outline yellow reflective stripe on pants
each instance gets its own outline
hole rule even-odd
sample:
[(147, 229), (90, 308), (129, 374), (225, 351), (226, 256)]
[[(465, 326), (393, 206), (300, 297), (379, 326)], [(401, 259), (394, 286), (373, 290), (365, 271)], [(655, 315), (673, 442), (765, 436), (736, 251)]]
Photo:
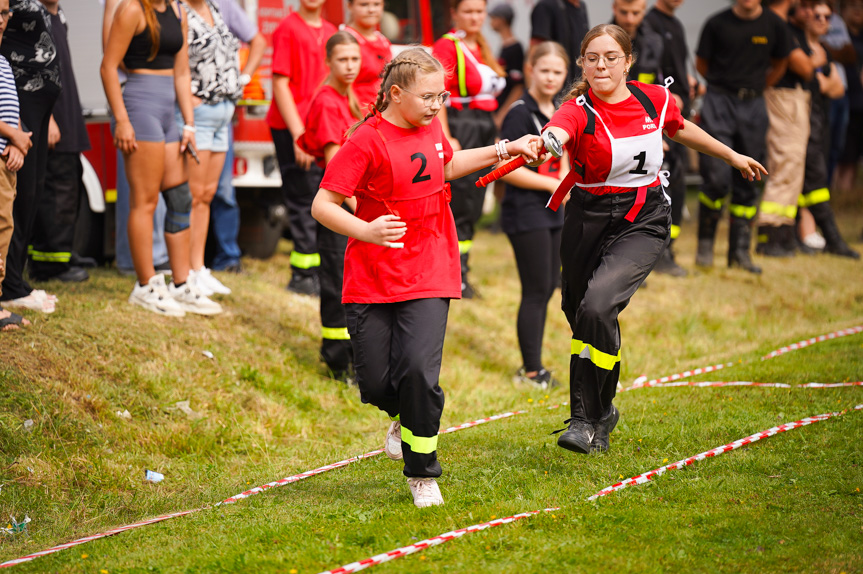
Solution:
[(830, 201), (830, 193), (828, 188), (820, 188), (800, 195), (798, 199), (798, 205), (801, 207), (808, 207)]
[(735, 217), (748, 219), (750, 220), (754, 218), (757, 214), (757, 206), (747, 206), (736, 204), (729, 204), (729, 210), (730, 214)]
[(308, 254), (304, 254), (294, 251), (292, 251), (290, 255), (290, 265), (297, 268), (304, 269), (308, 269), (320, 266), (320, 256), (318, 253)]
[(28, 253), (34, 261), (47, 262), (68, 263), (71, 258), (71, 252), (43, 252), (34, 250), (32, 246), (28, 246)]
[(465, 241), (458, 241), (459, 250), (459, 254), (464, 254), (468, 253), (472, 247), (472, 240), (467, 240)]
[(598, 367), (607, 370), (612, 370), (616, 364), (620, 361), (621, 353), (619, 349), (617, 355), (613, 355), (597, 350), (594, 347), (579, 340), (572, 339), (571, 344), (571, 355), (577, 355), (582, 358), (587, 358)]
[(709, 208), (715, 211), (721, 211), (723, 202), (722, 198), (715, 200), (710, 199), (707, 195), (700, 191), (698, 196), (700, 203)]
[(402, 441), (410, 446), (412, 452), (419, 454), (429, 454), (437, 450), (438, 436), (430, 437), (422, 437), (416, 436), (408, 429), (403, 424), (401, 427), (401, 437)]
[(795, 205), (786, 205), (764, 200), (761, 204), (761, 210), (763, 214), (775, 215), (791, 219), (795, 219), (797, 214), (798, 207)]
[(350, 340), (350, 336), (346, 327), (342, 328), (338, 328), (322, 327), (322, 338), (330, 340)]
[(670, 228), (670, 238), (673, 240), (677, 238), (680, 234), (681, 230), (680, 226), (672, 224)]

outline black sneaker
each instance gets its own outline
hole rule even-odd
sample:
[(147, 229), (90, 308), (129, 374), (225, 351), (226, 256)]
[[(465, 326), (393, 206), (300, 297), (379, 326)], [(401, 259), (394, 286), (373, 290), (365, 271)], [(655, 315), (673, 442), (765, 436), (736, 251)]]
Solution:
[(560, 386), (559, 381), (552, 376), (551, 372), (542, 367), (535, 376), (531, 377), (526, 376), (526, 372), (525, 367), (521, 367), (517, 372), (514, 378), (514, 382), (529, 385), (541, 390), (547, 390), (556, 388)]
[(567, 429), (561, 429), (552, 433), (553, 434), (564, 432), (558, 438), (557, 442), (558, 446), (577, 453), (585, 454), (589, 454), (591, 450), (591, 444), (594, 439), (595, 433), (593, 424), (584, 420), (571, 418), (563, 421), (569, 425)]
[(317, 276), (313, 275), (309, 276), (301, 276), (294, 274), (287, 286), (287, 290), (294, 293), (316, 297), (320, 296), (320, 285)]
[(594, 424), (595, 435), (590, 445), (592, 452), (606, 452), (609, 448), (609, 436), (619, 420), (620, 414), (617, 408), (612, 404), (609, 413), (604, 416), (598, 423)]
[(72, 251), (69, 262), (72, 267), (94, 268), (97, 267), (98, 263), (96, 259), (91, 257), (82, 256)]

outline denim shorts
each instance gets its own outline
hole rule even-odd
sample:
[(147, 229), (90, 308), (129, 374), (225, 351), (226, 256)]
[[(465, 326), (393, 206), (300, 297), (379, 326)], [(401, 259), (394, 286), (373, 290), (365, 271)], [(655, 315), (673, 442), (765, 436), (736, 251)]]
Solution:
[[(123, 87), (123, 98), (129, 120), (135, 132), (136, 140), (143, 141), (172, 143), (180, 140), (180, 133), (175, 122), (172, 117), (175, 99), (174, 77), (145, 74), (129, 74), (128, 78)], [(113, 132), (116, 124), (112, 114), (111, 123)]]
[[(194, 118), (196, 130), (195, 135), (196, 146), (198, 150), (216, 152), (227, 152), (229, 144), (229, 128), (233, 115), (235, 106), (231, 101), (225, 100), (219, 103), (211, 104), (204, 102), (194, 108)], [(176, 119), (180, 130), (184, 124), (180, 110), (176, 109)]]

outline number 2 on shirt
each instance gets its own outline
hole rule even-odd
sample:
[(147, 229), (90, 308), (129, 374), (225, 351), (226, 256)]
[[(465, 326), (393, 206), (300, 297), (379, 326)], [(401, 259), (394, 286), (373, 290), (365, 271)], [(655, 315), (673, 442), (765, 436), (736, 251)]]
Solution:
[(431, 175), (424, 173), (426, 169), (427, 164), (427, 160), (425, 155), (420, 152), (415, 152), (411, 157), (411, 162), (417, 159), (419, 159), (421, 163), (419, 169), (416, 174), (412, 180), (414, 184), (423, 182), (427, 181), (431, 179)]

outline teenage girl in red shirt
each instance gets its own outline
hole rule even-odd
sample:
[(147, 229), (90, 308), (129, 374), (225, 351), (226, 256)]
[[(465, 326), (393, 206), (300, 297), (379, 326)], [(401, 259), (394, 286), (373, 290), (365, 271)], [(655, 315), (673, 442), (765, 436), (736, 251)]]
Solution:
[[(346, 31), (340, 31), (330, 37), (326, 45), (327, 65), (331, 72), (312, 100), (305, 122), (305, 131), (300, 137), (298, 142), (301, 148), (315, 158), (316, 163), (324, 170), (344, 142), (346, 132), (362, 115), (352, 89), (361, 67), (361, 48), (355, 37)], [(342, 288), (347, 237), (318, 224), (317, 233), (317, 248), (320, 255), (320, 265), (318, 273), (320, 284), (320, 312), (322, 328), (321, 355), (333, 378), (347, 382), (352, 381), (352, 350), (342, 303)], [(344, 204), (352, 213), (356, 207), (356, 199), (347, 199)]]
[(562, 306), (573, 331), (570, 372), (571, 418), (557, 445), (579, 453), (608, 450), (610, 433), (620, 416), (613, 404), (620, 373), (620, 338), (618, 315), (653, 268), (670, 239), (670, 201), (664, 191), (660, 173), (663, 157), (662, 134), (702, 153), (722, 159), (751, 181), (767, 172), (756, 160), (735, 152), (683, 118), (667, 87), (625, 81), (635, 58), (629, 36), (621, 27), (606, 24), (593, 28), (584, 38), (578, 63), (584, 73), (546, 127), (566, 146), (571, 162), (571, 170), (548, 204), (555, 211), (568, 192), (572, 195), (566, 207), (561, 246), (562, 274)]
[[(334, 231), (348, 236), (343, 294), (361, 399), (383, 410), (393, 419), (385, 441), (385, 452), (391, 459), (404, 459), (404, 472), (418, 508), (444, 503), (435, 479), (442, 473), (435, 450), (445, 395), (438, 385), (449, 301), (461, 295), (457, 239), (446, 182), (498, 162), (504, 153), (536, 159), (536, 136), (526, 136), (506, 144), (453, 152), (436, 117), (450, 93), (445, 91), (445, 71), (437, 60), (418, 47), (398, 54), (385, 68), (375, 107), (357, 127), (330, 163), (312, 207), (313, 217)], [(346, 199), (356, 196), (358, 205), (355, 215), (341, 208)]]
[(350, 17), (349, 23), (342, 28), (353, 35), (359, 43), (362, 55), (362, 63), (357, 77), (353, 85), (353, 90), (359, 102), (361, 110), (367, 110), (369, 106), (374, 104), (381, 82), (380, 76), (384, 67), (392, 58), (390, 41), (378, 30), (384, 9), (384, 0), (348, 0), (348, 10)]
[[(446, 87), (452, 94), (441, 117), (445, 133), (455, 149), (469, 148), (493, 144), (498, 134), (492, 115), (498, 106), (496, 98), (505, 86), (505, 73), (498, 63), (481, 32), (486, 16), (487, 0), (453, 0), (451, 12), (454, 28), (435, 43), (432, 53), (443, 65), (447, 72)], [(461, 257), (463, 298), (472, 298), (475, 290), (468, 280), (468, 259), (476, 224), (481, 216), (486, 189), (475, 187), (478, 177), (487, 174), (487, 169), (452, 183), (454, 193), (451, 207), (455, 219)]]

